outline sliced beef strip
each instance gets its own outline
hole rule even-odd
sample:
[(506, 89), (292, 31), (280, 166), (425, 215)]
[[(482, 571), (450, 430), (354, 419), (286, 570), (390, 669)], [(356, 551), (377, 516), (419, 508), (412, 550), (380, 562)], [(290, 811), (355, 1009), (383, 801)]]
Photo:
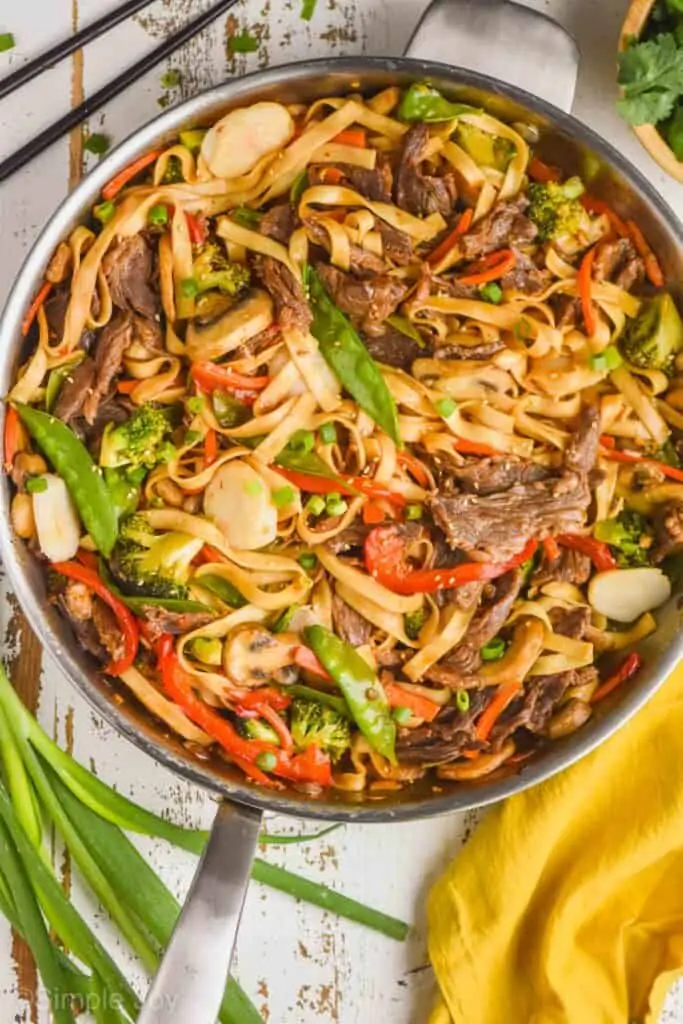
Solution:
[(545, 732), (549, 720), (568, 687), (574, 684), (576, 677), (575, 669), (551, 675), (530, 677), (525, 682), (525, 687), (522, 695), (514, 700), (502, 714), (492, 730), (489, 741), (494, 750), (499, 750), (508, 737), (512, 736), (518, 729), (525, 728), (536, 734)]
[(362, 549), (366, 539), (373, 527), (359, 522), (355, 522), (326, 542), (327, 548), (334, 554), (345, 554), (354, 550)]
[(95, 381), (96, 368), (94, 359), (87, 355), (70, 373), (61, 386), (54, 410), (55, 417), (68, 425), (81, 414), (85, 401), (92, 392)]
[(620, 239), (603, 241), (597, 247), (593, 268), (593, 277), (599, 281), (609, 281), (626, 290), (630, 290), (634, 285), (640, 283), (644, 276), (644, 265), (633, 244), (629, 239), (621, 238)]
[(64, 332), (65, 320), (70, 298), (70, 292), (68, 287), (56, 288), (45, 302), (44, 309), (47, 321), (50, 340), (54, 342), (62, 339)]
[(559, 328), (576, 326), (582, 319), (581, 299), (566, 295), (556, 295), (549, 298), (549, 302), (555, 313), (556, 324)]
[(585, 605), (578, 605), (570, 608), (555, 607), (550, 610), (549, 616), (554, 632), (578, 640), (583, 639), (587, 632), (590, 622), (590, 608)]
[(294, 277), (289, 269), (278, 260), (268, 256), (260, 257), (254, 261), (255, 273), (274, 300), (277, 321), (283, 327), (295, 327), (305, 331), (310, 327), (312, 315), (301, 285)]
[(369, 642), (373, 631), (373, 626), (359, 613), (344, 601), (335, 593), (332, 599), (332, 620), (335, 633), (344, 641), (355, 648), (365, 645)]
[(423, 173), (421, 167), (425, 150), (429, 137), (427, 126), (423, 124), (415, 124), (406, 134), (396, 179), (395, 195), (397, 206), (417, 216), (422, 217), (435, 213), (440, 213), (447, 218), (452, 215), (457, 199), (457, 189), (454, 175), (449, 172), (441, 178)]
[(521, 194), (512, 199), (497, 203), (490, 212), (473, 226), (460, 240), (459, 247), (463, 258), (473, 260), (504, 247), (508, 248), (526, 245), (536, 239), (537, 231), (535, 224), (523, 214), (528, 205), (528, 200)]
[(134, 339), (144, 346), (149, 352), (164, 352), (164, 339), (161, 324), (157, 321), (136, 314), (133, 318), (133, 327)]
[(406, 283), (388, 275), (378, 275), (367, 281), (360, 281), (333, 266), (318, 263), (316, 269), (336, 305), (351, 318), (354, 323), (370, 333), (381, 333), (381, 326), (396, 310), (407, 294), (408, 287)]
[(157, 293), (153, 286), (154, 268), (154, 252), (143, 235), (137, 234), (130, 237), (119, 239), (104, 257), (102, 264), (114, 305), (122, 310), (135, 312), (151, 319), (155, 318), (160, 310), (160, 301)]
[(586, 475), (594, 468), (597, 457), (599, 445), (599, 433), (600, 417), (598, 408), (594, 404), (583, 408), (580, 414), (577, 429), (573, 432), (564, 454), (564, 465), (567, 470)]
[(102, 601), (96, 597), (93, 602), (93, 622), (101, 643), (112, 661), (116, 661), (122, 658), (125, 650), (125, 641), (113, 611)]
[(543, 291), (551, 281), (552, 275), (546, 269), (538, 267), (530, 256), (514, 248), (516, 259), (515, 266), (503, 276), (500, 283), (503, 289), (508, 289), (530, 295), (535, 295)]
[(487, 361), (506, 347), (502, 341), (493, 341), (491, 342), (483, 342), (473, 345), (454, 344), (446, 343), (435, 348), (434, 357), (438, 359), (470, 360), (475, 361)]
[(413, 362), (419, 358), (424, 358), (430, 355), (429, 349), (425, 346), (421, 346), (413, 339), (408, 337), (391, 326), (386, 326), (380, 335), (370, 336), (363, 339), (372, 357), (378, 361), (410, 372)]
[[(393, 175), (390, 163), (383, 154), (378, 154), (377, 164), (373, 170), (343, 163), (334, 166), (343, 176), (342, 186), (351, 188), (369, 200), (388, 203), (392, 202)], [(310, 166), (308, 174), (311, 185), (328, 184), (325, 180), (325, 171), (330, 169), (328, 164)]]
[(95, 365), (95, 376), (93, 384), (82, 406), (82, 415), (88, 424), (94, 424), (100, 404), (107, 394), (114, 379), (121, 369), (124, 353), (132, 341), (133, 333), (133, 322), (130, 314), (119, 312), (112, 319), (99, 333), (96, 344), (94, 357)]
[(590, 557), (581, 552), (564, 547), (560, 547), (560, 554), (556, 559), (550, 560), (547, 554), (543, 549), (539, 564), (532, 577), (532, 585), (540, 588), (553, 581), (566, 582), (578, 586), (584, 585), (591, 576), (592, 564)]
[(151, 642), (155, 641), (165, 634), (179, 635), (207, 625), (214, 617), (210, 614), (199, 612), (172, 612), (157, 606), (143, 605), (141, 609), (146, 625), (146, 634)]
[(460, 282), (456, 277), (434, 277), (433, 280), (437, 294), (442, 294), (454, 298), (480, 300), (481, 298), (478, 285)]
[(57, 598), (57, 602), (71, 623), (77, 638), (82, 647), (101, 661), (114, 660), (122, 656), (124, 640), (112, 611), (82, 583), (68, 579), (64, 588)]
[(450, 472), (462, 491), (473, 494), (488, 495), (509, 490), (513, 485), (530, 484), (547, 479), (551, 475), (548, 469), (536, 463), (525, 461), (509, 454), (495, 457), (477, 459), (458, 467), (453, 467)]
[(260, 222), (259, 229), (261, 233), (287, 246), (291, 236), (299, 225), (299, 220), (296, 208), (292, 203), (283, 203), (273, 207), (264, 214)]
[(400, 266), (407, 265), (415, 261), (412, 243), (410, 236), (379, 219), (376, 225), (383, 242), (383, 250), (385, 258)]
[[(350, 244), (350, 269), (357, 276), (361, 278), (384, 274), (387, 268), (383, 260), (374, 253), (354, 244)], [(322, 248), (330, 252), (330, 239), (327, 231), (324, 226), (314, 219), (308, 219), (306, 225), (311, 239)]]
[(655, 520), (655, 544), (653, 550), (653, 559), (657, 564), (669, 556), (683, 552), (683, 504), (676, 502), (670, 502), (660, 507), (657, 512)]
[(478, 745), (475, 729), (475, 719), (484, 707), (488, 699), (483, 691), (472, 691), (470, 695), (470, 706), (468, 711), (464, 713), (451, 706), (443, 709), (431, 723), (427, 723), (414, 729), (399, 730), (396, 747), (397, 757), (401, 763), (418, 764), (437, 764), (453, 760), (461, 755), (465, 749), (475, 749)]
[(462, 686), (464, 677), (477, 672), (482, 663), (480, 652), (481, 648), (499, 633), (507, 619), (513, 604), (520, 592), (523, 582), (521, 570), (512, 570), (499, 578), (490, 586), (492, 593), (482, 604), (473, 618), (462, 640), (455, 649), (425, 673), (424, 679), (432, 683), (457, 689)]

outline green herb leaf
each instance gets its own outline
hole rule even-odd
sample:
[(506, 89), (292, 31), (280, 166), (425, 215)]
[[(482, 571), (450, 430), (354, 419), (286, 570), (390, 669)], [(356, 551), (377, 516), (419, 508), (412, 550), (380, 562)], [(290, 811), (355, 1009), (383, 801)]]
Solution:
[(308, 172), (304, 170), (297, 176), (292, 185), (290, 191), (290, 199), (292, 203), (297, 203), (303, 194), (309, 186), (309, 181)]
[(257, 38), (244, 29), (241, 33), (230, 38), (228, 46), (230, 55), (237, 53), (249, 53), (258, 51), (259, 42)]
[(0, 34), (0, 52), (5, 52), (14, 48), (16, 44), (14, 35), (9, 32)]
[(101, 155), (108, 151), (110, 144), (110, 140), (108, 136), (100, 133), (93, 133), (88, 136), (84, 142), (84, 149), (92, 154)]
[(660, 123), (673, 113), (676, 102), (683, 94), (683, 51), (673, 33), (665, 33), (643, 42), (632, 44), (620, 55), (618, 80), (623, 89), (623, 95), (617, 104), (619, 112), (630, 124)]
[(302, 0), (302, 7), (300, 16), (302, 20), (309, 21), (312, 19), (317, 5), (317, 0)]
[(104, 225), (113, 217), (116, 211), (116, 207), (113, 201), (106, 201), (93, 207), (93, 216)]
[(170, 89), (176, 87), (180, 84), (182, 77), (181, 73), (179, 69), (172, 68), (163, 73), (160, 80), (161, 86), (166, 89)]

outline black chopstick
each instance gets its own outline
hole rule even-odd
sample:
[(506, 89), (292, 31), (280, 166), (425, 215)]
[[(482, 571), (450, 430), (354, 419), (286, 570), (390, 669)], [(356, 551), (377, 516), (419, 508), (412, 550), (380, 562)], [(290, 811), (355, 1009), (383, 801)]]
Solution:
[(154, 0), (128, 0), (115, 9), (96, 20), (91, 24), (79, 30), (70, 37), (59, 42), (35, 58), (0, 80), (0, 100), (58, 63), (75, 51), (103, 34), (150, 3)]
[(224, 12), (236, 4), (239, 0), (221, 0), (215, 5), (174, 34), (144, 57), (50, 126), (13, 154), (0, 163), (0, 182), (4, 181), (27, 164), (51, 145), (85, 120), (101, 107), (119, 94), (199, 32)]

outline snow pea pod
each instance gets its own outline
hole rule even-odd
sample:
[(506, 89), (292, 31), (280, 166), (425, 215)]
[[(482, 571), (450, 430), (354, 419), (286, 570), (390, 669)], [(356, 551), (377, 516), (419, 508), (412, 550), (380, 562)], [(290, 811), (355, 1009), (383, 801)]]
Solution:
[(426, 83), (414, 83), (404, 94), (397, 112), (399, 119), (404, 121), (434, 123), (452, 120), (464, 114), (481, 113), (478, 109), (469, 105), (449, 101), (434, 88)]
[(311, 267), (307, 267), (305, 276), (309, 291), (310, 303), (314, 318), (311, 331), (319, 343), (320, 352), (342, 385), (368, 414), (397, 444), (401, 445), (397, 411), (393, 398), (382, 373), (349, 320), (332, 301), (316, 272)]
[(396, 724), (391, 715), (386, 694), (374, 671), (355, 649), (321, 625), (313, 625), (304, 629), (304, 640), (340, 689), (345, 698), (354, 721), (371, 746), (391, 762), (395, 763)]
[(118, 528), (116, 514), (109, 490), (86, 448), (69, 427), (51, 415), (22, 403), (14, 403), (17, 413), (33, 439), (66, 485), (84, 525), (99, 551), (108, 556), (116, 543)]

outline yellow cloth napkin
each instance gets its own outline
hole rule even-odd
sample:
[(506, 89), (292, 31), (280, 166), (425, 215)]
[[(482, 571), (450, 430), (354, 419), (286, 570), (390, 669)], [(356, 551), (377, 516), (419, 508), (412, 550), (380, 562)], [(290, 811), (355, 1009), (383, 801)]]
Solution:
[(642, 711), (616, 735), (578, 764), (545, 783), (508, 800), (485, 818), (461, 853), (431, 891), (428, 904), (429, 953), (442, 994), (428, 1024), (629, 1024), (634, 1021), (657, 1024), (666, 992), (683, 967), (683, 664)]

